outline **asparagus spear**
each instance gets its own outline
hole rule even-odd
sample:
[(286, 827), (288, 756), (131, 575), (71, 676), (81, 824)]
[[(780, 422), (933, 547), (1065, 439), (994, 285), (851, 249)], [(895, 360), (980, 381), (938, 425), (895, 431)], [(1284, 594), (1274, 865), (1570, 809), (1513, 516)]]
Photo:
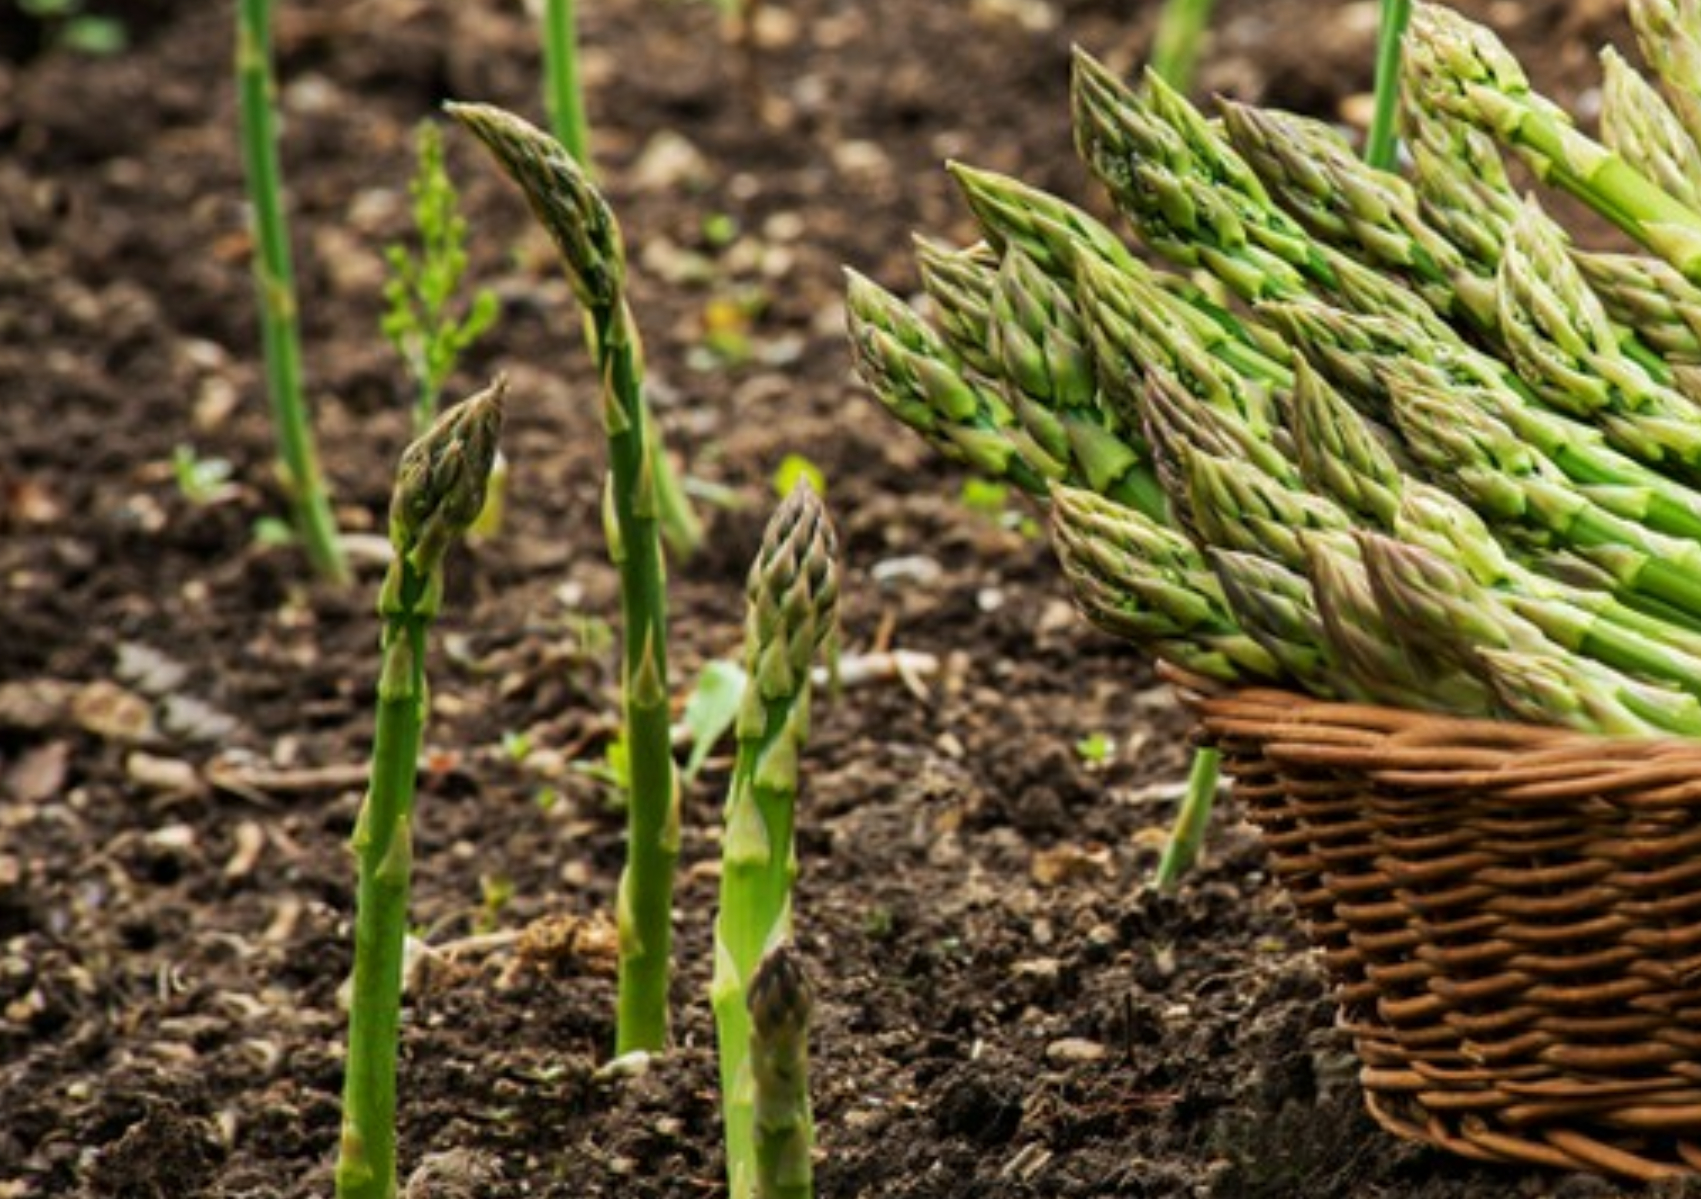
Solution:
[(919, 236), (914, 239), (915, 259), (924, 289), (933, 303), (935, 318), (948, 345), (959, 355), (967, 366), (989, 377), (996, 377), (1000, 369), (990, 350), (990, 300), (996, 288), (1000, 254), (983, 240), (960, 251)]
[(1083, 51), (1076, 51), (1073, 92), (1077, 146), (1084, 160), (1153, 249), (1181, 265), (1208, 269), (1246, 301), (1298, 298), (1321, 286), (1361, 310), (1394, 314), (1438, 332), (1446, 326), (1418, 295), (1312, 239), (1302, 227), (1276, 207), (1255, 174), (1224, 137), (1186, 100), (1149, 71), (1138, 91), (1128, 88)]
[(808, 1034), (813, 997), (797, 952), (782, 943), (764, 957), (751, 982), (748, 1009), (754, 1098), (756, 1175), (754, 1189), (755, 1199), (811, 1199), (814, 1193), (812, 1155), (814, 1137), (808, 1082)]
[(1094, 361), (1083, 322), (1070, 295), (1047, 275), (1018, 245), (1007, 248), (990, 300), (988, 346), (1007, 385), (1006, 393), (1029, 436), (1052, 458), (1069, 464), (1090, 489), (1161, 520), (1168, 509), (1142, 441), (1100, 404)]
[(1489, 30), (1437, 5), (1422, 2), (1415, 9), (1407, 45), (1407, 68), (1426, 105), (1455, 116), (1492, 135), (1526, 161), (1540, 178), (1570, 191), (1665, 259), (1692, 281), (1701, 282), (1701, 213), (1671, 197), (1615, 153), (1579, 132), (1562, 110), (1534, 92), (1517, 62)]
[[(1666, 731), (1692, 736), (1701, 731), (1701, 699), (1663, 685), (1641, 681), (1587, 657), (1564, 652), (1535, 625), (1496, 603), (1461, 567), (1423, 549), (1375, 534), (1359, 533), (1360, 547), (1380, 606), (1406, 636), (1480, 674), (1508, 709), (1521, 718), (1560, 723), (1607, 735), (1635, 735)], [(1529, 685), (1537, 679), (1553, 680), (1558, 690)]]
[(1278, 677), (1288, 677), (1312, 695), (1349, 700), (1369, 699), (1339, 668), (1330, 649), (1311, 583), (1303, 574), (1261, 555), (1212, 548), (1207, 555), (1236, 621), (1279, 667)]
[(748, 579), (744, 659), (749, 681), (735, 727), (739, 746), (727, 799), (712, 999), (716, 1017), (730, 1188), (739, 1199), (751, 1193), (762, 1135), (759, 1092), (752, 1092), (752, 1066), (762, 1063), (746, 1051), (751, 1045), (751, 1011), (759, 962), (791, 934), (791, 887), (797, 870), (793, 840), (799, 759), (807, 735), (811, 661), (836, 636), (839, 581), (835, 538), (821, 502), (807, 483), (801, 481), (772, 517)]
[(1671, 196), (1692, 208), (1701, 205), (1701, 152), (1675, 112), (1648, 82), (1611, 46), (1602, 49), (1603, 81), (1600, 121), (1601, 141)]
[(1143, 282), (1157, 291), (1164, 314), (1225, 362), (1250, 375), (1259, 376), (1279, 366), (1286, 356), (1286, 347), (1269, 331), (1229, 313), (1200, 289), (1180, 277), (1153, 270), (1133, 256), (1112, 231), (1084, 211), (1041, 190), (1005, 176), (952, 163), (950, 169), (988, 239), (997, 249), (1019, 244), (1049, 275), (1072, 284), (1087, 266), (1115, 268), (1112, 273)]
[(271, 0), (241, 0), (238, 6), (236, 62), (244, 168), (253, 209), (253, 270), (259, 307), (267, 390), (278, 443), (279, 469), (297, 533), (314, 571), (326, 581), (339, 585), (349, 581), (350, 573), (320, 466), (303, 387), (297, 297), (284, 207), (273, 98), (275, 89), (271, 27)]
[(1694, 0), (1630, 0), (1628, 10), (1642, 54), (1656, 75), (1677, 116), (1693, 141), (1701, 146), (1701, 6)]
[(1514, 223), (1497, 275), (1497, 298), (1502, 336), (1520, 373), (1551, 406), (1587, 419), (1600, 428), (1614, 446), (1650, 466), (1688, 468), (1692, 473), (1701, 462), (1701, 433), (1696, 406), (1663, 384), (1624, 354), (1616, 329), (1568, 255), (1563, 233), (1531, 200)]
[(378, 609), (384, 625), (376, 730), (369, 787), (352, 837), (359, 864), (355, 951), (341, 1141), (335, 1179), (338, 1199), (390, 1199), (396, 1194), (396, 1066), (407, 906), (412, 870), (411, 822), (418, 760), (427, 707), (425, 660), (427, 630), (442, 604), (445, 553), (481, 512), (503, 417), (504, 381), (499, 378), (491, 388), (447, 411), (402, 455), (390, 509), (390, 538), (395, 553), (379, 594)]
[(1049, 481), (1065, 475), (1066, 466), (1047, 454), (1022, 431), (1012, 410), (994, 390), (976, 383), (964, 373), (962, 362), (928, 326), (893, 295), (847, 267), (847, 321), (857, 371), (889, 413), (920, 434), (943, 455), (991, 477), (1006, 480), (1034, 495), (1044, 495)]
[(1051, 528), (1053, 543), (1078, 603), (1093, 622), (1117, 636), (1145, 644), (1155, 653), (1202, 675), (1228, 682), (1270, 681), (1284, 677), (1280, 664), (1236, 625), (1216, 579), (1191, 541), (1130, 509), (1080, 489), (1060, 486), (1053, 489)]
[(1573, 255), (1579, 269), (1614, 321), (1635, 331), (1644, 342), (1669, 359), (1693, 363), (1701, 361), (1701, 289), (1663, 261), (1645, 256), (1596, 252)]
[(655, 440), (650, 436), (639, 339), (626, 299), (625, 256), (619, 228), (605, 200), (560, 143), (514, 115), (488, 105), (449, 104), (448, 112), (474, 133), (521, 192), (558, 249), (570, 283), (584, 310), (603, 382), (603, 414), (610, 464), (607, 493), (610, 552), (620, 571), (624, 630), (623, 698), (630, 767), (627, 862), (619, 888), (620, 963), (617, 1052), (663, 1049), (667, 1040), (673, 874), (678, 852), (679, 814), (668, 705), (666, 585), (660, 533)]
[(1496, 319), (1491, 282), (1446, 237), (1427, 225), (1412, 187), (1397, 175), (1374, 169), (1356, 157), (1343, 138), (1323, 122), (1222, 100), (1219, 104), (1231, 141), (1275, 197), (1311, 234), (1375, 267), (1400, 274), (1438, 312), (1463, 319), (1479, 329), (1493, 331)]

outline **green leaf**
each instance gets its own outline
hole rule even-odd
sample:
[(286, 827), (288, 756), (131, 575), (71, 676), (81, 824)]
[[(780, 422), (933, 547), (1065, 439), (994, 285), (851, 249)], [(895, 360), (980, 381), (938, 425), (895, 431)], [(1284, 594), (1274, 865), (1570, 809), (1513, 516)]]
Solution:
[(698, 677), (684, 708), (683, 721), (691, 735), (692, 746), (683, 774), (683, 782), (688, 785), (698, 774), (710, 754), (734, 723), (748, 678), (739, 665), (731, 661), (717, 659), (707, 663)]
[(1094, 764), (1101, 764), (1107, 761), (1114, 747), (1110, 738), (1102, 732), (1096, 732), (1076, 742), (1075, 749), (1083, 761)]

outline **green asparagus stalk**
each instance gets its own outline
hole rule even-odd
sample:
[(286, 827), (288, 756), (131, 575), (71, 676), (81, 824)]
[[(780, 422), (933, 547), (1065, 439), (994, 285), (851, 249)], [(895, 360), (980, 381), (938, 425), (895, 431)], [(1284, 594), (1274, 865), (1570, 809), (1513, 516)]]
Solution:
[[(1500, 363), (1461, 344), (1437, 344), (1398, 322), (1349, 314), (1317, 304), (1266, 306), (1265, 315), (1288, 333), (1327, 378), (1361, 408), (1379, 419), (1389, 415), (1388, 395), (1391, 384), (1402, 380), (1442, 396), (1437, 418), (1444, 421), (1448, 406), (1469, 408), (1489, 421), (1476, 430), (1504, 443), (1503, 452), (1513, 455), (1534, 452), (1548, 460), (1578, 492), (1621, 518), (1679, 538), (1701, 538), (1701, 496), (1607, 446), (1601, 431), (1538, 405), (1519, 380)], [(1443, 473), (1449, 469), (1444, 459), (1435, 459), (1433, 469)], [(1470, 419), (1473, 412), (1461, 412), (1460, 419)]]
[(979, 384), (965, 373), (964, 365), (941, 338), (901, 301), (864, 276), (846, 268), (847, 322), (856, 370), (890, 414), (915, 431), (949, 459), (996, 479), (1004, 480), (1037, 497), (1046, 494), (1050, 480), (1063, 478), (1068, 466), (1047, 454), (1022, 430), (1013, 411), (995, 389)]
[(1279, 368), (1288, 350), (1273, 333), (1224, 309), (1199, 288), (1178, 276), (1157, 272), (1135, 258), (1112, 231), (1084, 211), (1041, 190), (1002, 175), (953, 163), (949, 167), (991, 245), (1000, 252), (1009, 245), (1018, 245), (1051, 276), (1072, 285), (1087, 266), (1115, 268), (1112, 273), (1141, 281), (1161, 294), (1164, 314), (1225, 362), (1254, 377)]
[(1303, 356), (1296, 361), (1294, 387), (1282, 393), (1284, 423), (1293, 441), (1294, 457), (1304, 484), (1317, 494), (1330, 496), (1364, 523), (1383, 528), (1391, 526), (1405, 488), (1407, 471), (1396, 456), (1397, 440), (1392, 432), (1356, 412), (1329, 382)]
[(1576, 253), (1573, 258), (1590, 286), (1615, 322), (1635, 330), (1640, 339), (1670, 361), (1691, 363), (1701, 362), (1701, 289), (1663, 261), (1639, 255), (1607, 253)]
[(1017, 246), (1008, 248), (989, 299), (988, 348), (1008, 385), (1005, 391), (1029, 436), (1053, 459), (1069, 464), (1090, 489), (1161, 520), (1168, 509), (1142, 442), (1100, 405), (1094, 360), (1080, 316), (1070, 295)]
[(1000, 254), (984, 241), (959, 250), (919, 236), (914, 239), (915, 259), (924, 289), (932, 302), (935, 320), (947, 344), (954, 350), (968, 367), (988, 377), (997, 378), (1001, 368), (990, 350), (991, 300), (997, 285)]
[(751, 1066), (755, 1098), (755, 1199), (810, 1199), (813, 1195), (813, 1126), (808, 1083), (808, 1035), (813, 996), (799, 956), (783, 943), (765, 956), (751, 981), (749, 999)]
[(1491, 134), (1521, 157), (1542, 179), (1575, 194), (1695, 282), (1701, 282), (1701, 214), (1666, 193), (1617, 154), (1578, 131), (1563, 111), (1533, 91), (1519, 64), (1490, 31), (1439, 5), (1422, 3), (1415, 10), (1407, 46), (1407, 69), (1426, 106), (1454, 115)]
[(1157, 655), (1202, 675), (1227, 682), (1270, 681), (1284, 677), (1278, 662), (1235, 624), (1216, 578), (1190, 540), (1130, 509), (1083, 490), (1058, 485), (1053, 491), (1051, 521), (1052, 541), (1078, 603), (1093, 622), (1114, 635), (1145, 644)]
[(1602, 50), (1603, 78), (1600, 124), (1602, 142), (1674, 198), (1691, 207), (1701, 206), (1701, 151), (1660, 93), (1610, 46)]
[(575, 0), (545, 0), (543, 12), (543, 34), (545, 69), (546, 103), (552, 131), (557, 139), (589, 178), (594, 172), (590, 156), (588, 127), (580, 78)]
[(1644, 58), (1652, 68), (1675, 113), (1693, 141), (1701, 146), (1701, 6), (1694, 0), (1630, 0), (1628, 11)]
[(1352, 527), (1351, 518), (1330, 499), (1301, 490), (1290, 490), (1245, 461), (1218, 456), (1195, 448), (1172, 447), (1172, 452), (1179, 452), (1197, 536), (1211, 546), (1250, 553), (1261, 553), (1294, 569), (1303, 569), (1306, 559), (1304, 536), (1310, 531), (1343, 531)]
[(1161, 11), (1151, 54), (1151, 68), (1179, 91), (1186, 92), (1190, 88), (1198, 58), (1209, 27), (1213, 0), (1167, 0)]
[(1519, 194), (1511, 182), (1493, 138), (1448, 113), (1426, 105), (1423, 94), (1410, 84), (1409, 71), (1402, 91), (1408, 148), (1413, 158), (1412, 183), (1424, 222), (1448, 239), (1479, 275), (1491, 275), (1498, 266), (1503, 243), (1520, 208)]
[[(786, 1103), (776, 1096), (765, 1106), (759, 1083), (761, 1073), (777, 1066), (752, 1044), (751, 1015), (764, 1000), (756, 990), (759, 963), (789, 936), (796, 862), (793, 838), (800, 755), (807, 737), (811, 661), (836, 636), (839, 581), (835, 539), (821, 500), (801, 481), (772, 517), (748, 579), (744, 659), (749, 682), (735, 727), (739, 745), (727, 801), (712, 999), (716, 1017), (730, 1188), (734, 1199), (749, 1197), (761, 1172), (758, 1163), (763, 1142), (782, 1138), (775, 1111)], [(770, 1053), (787, 1048), (769, 1040)], [(792, 1132), (806, 1137), (807, 1123)]]
[(1076, 51), (1073, 93), (1077, 147), (1085, 161), (1152, 249), (1182, 266), (1208, 269), (1247, 302), (1300, 298), (1321, 287), (1359, 310), (1395, 315), (1439, 333), (1446, 327), (1425, 301), (1398, 283), (1319, 243), (1274, 204), (1253, 170), (1200, 112), (1150, 72), (1136, 92), (1083, 52)]
[(1497, 299), (1502, 336), (1520, 373), (1550, 405), (1595, 423), (1616, 448), (1653, 467), (1695, 470), (1701, 463), (1701, 430), (1695, 405), (1657, 380), (1623, 353), (1617, 330), (1568, 255), (1563, 231), (1545, 216), (1532, 199), (1515, 221), (1497, 275)]
[(610, 552), (620, 572), (624, 631), (623, 716), (630, 757), (627, 863), (619, 887), (618, 916), (620, 951), (617, 1052), (663, 1050), (667, 1041), (673, 877), (679, 842), (679, 798), (674, 772), (668, 699), (666, 587), (656, 490), (657, 456), (643, 394), (641, 347), (626, 299), (624, 250), (617, 223), (605, 200), (558, 142), (521, 119), (490, 105), (450, 104), (447, 110), (479, 138), (504, 172), (516, 183), (561, 255), (569, 282), (584, 309), (603, 384), (603, 414), (609, 453), (608, 503)]
[(444, 555), (481, 511), (503, 417), (504, 380), (446, 413), (402, 456), (390, 511), (390, 537), (395, 553), (380, 592), (378, 610), (384, 624), (376, 729), (369, 787), (352, 837), (359, 864), (354, 966), (341, 1144), (335, 1179), (338, 1199), (392, 1199), (396, 1192), (396, 1062), (407, 907), (412, 868), (411, 816), (427, 700), (424, 664), (427, 631), (442, 603)]
[(1313, 588), (1306, 576), (1262, 555), (1212, 549), (1206, 554), (1232, 612), (1232, 618), (1279, 666), (1281, 674), (1315, 696), (1348, 700), (1367, 699), (1339, 668), (1328, 645)]
[[(1479, 673), (1509, 710), (1520, 718), (1557, 723), (1607, 735), (1647, 735), (1661, 730), (1694, 737), (1701, 728), (1701, 699), (1666, 686), (1635, 679), (1551, 640), (1538, 627), (1494, 601), (1461, 567), (1425, 550), (1378, 535), (1360, 533), (1360, 545), (1380, 607), (1411, 638)], [(1540, 677), (1565, 682), (1561, 691), (1529, 687), (1529, 681)], [(1594, 629), (1577, 630), (1586, 639)]]
[(1172, 892), (1197, 860), (1214, 805), (1221, 775), (1221, 751), (1208, 747), (1198, 747), (1194, 751), (1182, 802), (1161, 856), (1154, 878), (1154, 884), (1161, 892)]
[(1476, 328), (1492, 331), (1495, 324), (1493, 289), (1489, 279), (1423, 219), (1416, 194), (1402, 178), (1357, 160), (1339, 134), (1323, 123), (1285, 113), (1224, 101), (1219, 105), (1232, 143), (1275, 197), (1311, 234), (1368, 264), (1403, 276), (1436, 312), (1462, 318)]
[(260, 316), (268, 395), (278, 442), (280, 475), (292, 510), (293, 523), (313, 568), (320, 577), (335, 584), (347, 583), (350, 576), (321, 472), (303, 390), (297, 299), (283, 201), (273, 98), (275, 93), (270, 0), (238, 0), (236, 65), (244, 166), (253, 214), (254, 249), (253, 265)]

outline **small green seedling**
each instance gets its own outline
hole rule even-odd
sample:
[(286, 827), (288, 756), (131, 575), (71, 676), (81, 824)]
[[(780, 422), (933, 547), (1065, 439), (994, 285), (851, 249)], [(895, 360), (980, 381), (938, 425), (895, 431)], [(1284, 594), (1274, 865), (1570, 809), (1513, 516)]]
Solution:
[(233, 470), (230, 461), (220, 458), (200, 458), (191, 445), (179, 444), (174, 448), (172, 460), (173, 476), (179, 492), (188, 502), (196, 506), (210, 506), (232, 498), (237, 490), (231, 482)]
[(1108, 735), (1102, 732), (1095, 732), (1075, 742), (1075, 750), (1083, 762), (1093, 765), (1102, 765), (1110, 759), (1114, 749), (1114, 743)]
[(387, 307), (380, 328), (405, 362), (416, 387), (414, 419), (416, 435), (431, 424), (443, 389), (461, 356), (492, 326), (499, 310), (495, 292), (480, 287), (464, 305), (459, 297), (467, 264), (467, 223), (459, 210), (458, 195), (446, 171), (441, 134), (436, 124), (422, 121), (416, 132), (417, 161), (410, 187), (416, 249), (400, 243), (388, 246), (385, 257), (391, 273), (383, 291)]
[(717, 658), (706, 664), (701, 672), (684, 708), (683, 721), (691, 737), (691, 750), (682, 774), (682, 783), (688, 787), (701, 771), (710, 754), (735, 722), (747, 682), (747, 675), (737, 663)]
[(83, 0), (18, 0), (18, 6), (24, 15), (35, 19), (46, 27), (47, 43), (53, 47), (95, 56), (108, 56), (120, 53), (129, 46), (128, 32), (121, 20), (89, 13)]

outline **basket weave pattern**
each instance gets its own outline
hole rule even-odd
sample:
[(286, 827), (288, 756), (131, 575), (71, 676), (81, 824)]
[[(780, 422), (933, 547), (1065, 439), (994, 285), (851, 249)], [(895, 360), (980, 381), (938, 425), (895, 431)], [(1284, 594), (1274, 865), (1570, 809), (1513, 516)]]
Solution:
[(1449, 719), (1386, 708), (1321, 702), (1284, 692), (1252, 689), (1212, 695), (1182, 680), (1182, 690), (1234, 780), (1237, 797), (1262, 830), (1277, 874), (1295, 900), (1332, 977), (1344, 1023), (1355, 1042), (1368, 1107), (1381, 1125), (1400, 1135), (1483, 1160), (1542, 1164), (1645, 1179), (1701, 1171), (1701, 742), (1604, 738), (1506, 723)]

